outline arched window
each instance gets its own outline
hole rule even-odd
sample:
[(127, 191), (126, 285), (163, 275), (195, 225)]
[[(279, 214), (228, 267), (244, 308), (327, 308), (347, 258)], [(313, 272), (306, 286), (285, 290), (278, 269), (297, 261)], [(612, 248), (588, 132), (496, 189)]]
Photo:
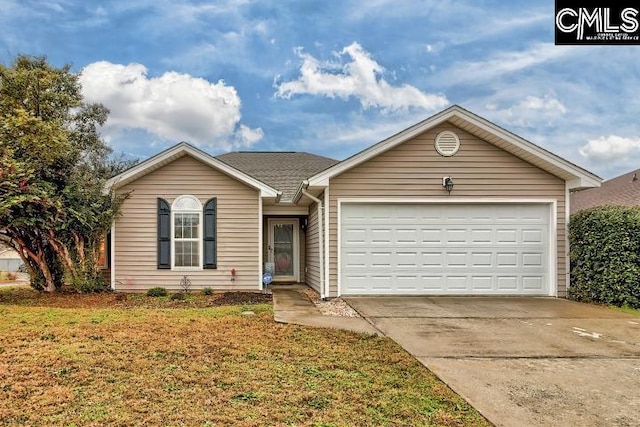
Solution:
[(158, 240), (157, 259), (158, 269), (217, 269), (217, 201), (215, 197), (206, 201), (204, 207), (196, 197), (187, 195), (177, 197), (171, 205), (164, 199), (158, 197), (157, 224), (158, 229), (157, 236)]
[(171, 207), (172, 227), (172, 234), (173, 238), (172, 245), (172, 267), (177, 267), (202, 268), (202, 205), (197, 198), (189, 195), (184, 195), (175, 199)]

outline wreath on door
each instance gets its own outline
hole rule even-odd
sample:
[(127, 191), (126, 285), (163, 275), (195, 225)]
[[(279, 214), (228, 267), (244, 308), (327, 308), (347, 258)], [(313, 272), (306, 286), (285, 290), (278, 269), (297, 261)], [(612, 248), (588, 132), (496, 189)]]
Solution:
[(288, 271), (291, 265), (291, 256), (287, 253), (281, 253), (277, 255), (276, 254), (275, 261), (276, 267), (278, 271)]

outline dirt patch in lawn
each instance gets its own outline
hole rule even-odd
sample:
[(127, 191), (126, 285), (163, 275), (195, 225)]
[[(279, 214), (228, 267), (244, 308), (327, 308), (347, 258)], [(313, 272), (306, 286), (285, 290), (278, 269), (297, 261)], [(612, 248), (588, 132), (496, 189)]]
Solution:
[[(114, 294), (98, 295), (35, 296), (14, 290), (0, 290), (0, 426), (27, 425), (69, 426), (138, 425), (330, 426), (356, 425), (361, 426), (489, 426), (479, 414), (420, 364), (389, 339), (340, 331), (274, 323), (271, 304), (251, 304), (255, 294), (199, 296), (197, 304), (208, 302), (206, 307), (147, 306), (147, 297), (127, 297), (125, 301), (117, 301)], [(214, 306), (215, 301), (234, 301), (234, 305)], [(242, 315), (247, 310), (254, 312), (253, 316)], [(69, 298), (68, 308), (62, 301)]]

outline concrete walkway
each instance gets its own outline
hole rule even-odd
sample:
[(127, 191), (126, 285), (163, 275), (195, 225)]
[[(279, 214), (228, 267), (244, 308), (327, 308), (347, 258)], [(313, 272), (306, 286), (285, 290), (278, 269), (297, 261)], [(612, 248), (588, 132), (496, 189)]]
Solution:
[(273, 298), (274, 320), (280, 323), (294, 324), (306, 326), (338, 329), (374, 335), (381, 335), (380, 332), (363, 318), (355, 318), (335, 316), (324, 316), (311, 300), (302, 292), (306, 286), (304, 285), (276, 285), (271, 287)]

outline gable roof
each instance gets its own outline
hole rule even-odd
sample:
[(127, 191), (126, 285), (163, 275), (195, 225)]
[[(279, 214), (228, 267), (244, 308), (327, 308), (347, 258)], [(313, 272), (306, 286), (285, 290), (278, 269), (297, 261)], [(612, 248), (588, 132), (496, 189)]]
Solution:
[(216, 156), (217, 159), (281, 191), (282, 193), (281, 202), (291, 202), (301, 182), (307, 178), (338, 163), (337, 160), (305, 152), (232, 152)]
[(260, 191), (261, 198), (280, 198), (281, 192), (256, 178), (247, 174), (208, 154), (185, 142), (182, 142), (138, 164), (108, 180), (105, 187), (115, 190), (164, 166), (184, 156), (189, 156), (245, 184), (250, 187)]
[(299, 199), (302, 186), (311, 186), (324, 187), (328, 185), (330, 179), (376, 156), (389, 150), (442, 123), (448, 122), (471, 134), (492, 144), (566, 181), (569, 189), (596, 187), (600, 185), (601, 178), (570, 162), (482, 118), (455, 104), (427, 119), (398, 133), (309, 178), (308, 182), (302, 183), (293, 201)]
[(592, 188), (574, 192), (571, 195), (570, 204), (572, 214), (581, 210), (598, 206), (609, 205), (640, 206), (640, 169), (623, 174), (619, 176), (603, 182), (600, 188)]

